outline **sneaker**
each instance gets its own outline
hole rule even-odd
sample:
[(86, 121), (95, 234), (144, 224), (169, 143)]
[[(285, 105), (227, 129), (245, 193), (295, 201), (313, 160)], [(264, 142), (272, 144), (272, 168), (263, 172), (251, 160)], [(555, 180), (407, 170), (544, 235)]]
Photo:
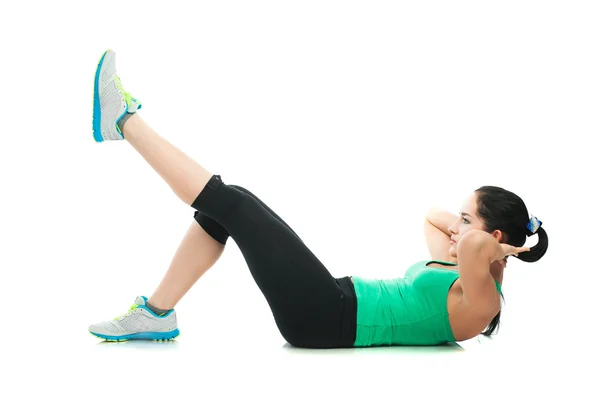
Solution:
[(179, 332), (175, 311), (171, 310), (163, 315), (158, 315), (146, 307), (147, 298), (139, 295), (127, 313), (110, 321), (94, 324), (89, 327), (89, 332), (95, 336), (110, 341), (143, 340), (150, 340), (163, 341), (172, 340), (178, 336)]
[(116, 72), (116, 56), (115, 52), (111, 50), (106, 50), (102, 56), (98, 64), (95, 76), (94, 87), (93, 133), (93, 136), (97, 143), (107, 140), (123, 140), (124, 137), (118, 125), (118, 123), (126, 113), (134, 113), (143, 106), (142, 104), (125, 91)]

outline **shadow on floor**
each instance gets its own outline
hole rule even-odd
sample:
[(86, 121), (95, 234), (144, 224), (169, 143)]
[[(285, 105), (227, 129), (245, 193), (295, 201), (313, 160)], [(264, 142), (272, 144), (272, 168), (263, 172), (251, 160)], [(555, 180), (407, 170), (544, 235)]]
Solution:
[(108, 341), (100, 341), (95, 345), (102, 346), (106, 346), (107, 348), (114, 347), (142, 349), (161, 350), (176, 350), (179, 345), (179, 343), (176, 339), (171, 341), (164, 341), (138, 340), (133, 340), (116, 342)]
[(368, 353), (373, 354), (377, 353), (392, 354), (411, 354), (434, 353), (442, 353), (463, 352), (466, 350), (457, 343), (451, 343), (435, 346), (382, 346), (364, 347), (350, 348), (328, 349), (311, 349), (295, 347), (286, 342), (282, 347), (286, 351), (290, 352), (307, 354), (312, 353), (346, 354), (363, 353)]

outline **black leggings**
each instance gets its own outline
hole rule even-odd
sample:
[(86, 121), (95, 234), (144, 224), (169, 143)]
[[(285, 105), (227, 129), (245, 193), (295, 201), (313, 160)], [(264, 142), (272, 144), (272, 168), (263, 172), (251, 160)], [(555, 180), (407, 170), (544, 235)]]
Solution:
[(353, 347), (356, 335), (356, 297), (350, 277), (334, 278), (291, 228), (257, 197), (242, 187), (225, 184), (219, 175), (213, 175), (208, 183), (191, 205), (196, 211), (194, 217), (206, 232), (223, 245), (230, 235), (240, 249), (248, 265), (252, 276), (268, 302), (280, 332), (286, 341), (296, 347), (324, 348)]

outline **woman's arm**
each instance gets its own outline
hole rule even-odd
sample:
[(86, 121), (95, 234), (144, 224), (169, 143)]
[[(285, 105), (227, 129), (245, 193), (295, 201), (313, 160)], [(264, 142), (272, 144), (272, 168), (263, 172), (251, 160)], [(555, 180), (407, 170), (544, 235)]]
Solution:
[(492, 312), (497, 312), (500, 308), (500, 297), (497, 292), (494, 279), (490, 272), (490, 265), (495, 261), (503, 258), (504, 253), (502, 247), (491, 235), (486, 232), (478, 230), (471, 230), (462, 236), (458, 244), (457, 250), (458, 264), (460, 280), (463, 291), (463, 296), (462, 303), (472, 311), (487, 315)]
[(426, 220), (449, 237), (450, 237), (449, 228), (459, 217), (449, 212), (443, 210), (437, 207), (432, 207), (428, 212), (426, 216)]
[(457, 263), (457, 259), (449, 255), (450, 244), (449, 241), (450, 236), (449, 227), (455, 222), (458, 217), (437, 208), (431, 208), (424, 221), (424, 232), (427, 245), (432, 260), (439, 260), (448, 262)]

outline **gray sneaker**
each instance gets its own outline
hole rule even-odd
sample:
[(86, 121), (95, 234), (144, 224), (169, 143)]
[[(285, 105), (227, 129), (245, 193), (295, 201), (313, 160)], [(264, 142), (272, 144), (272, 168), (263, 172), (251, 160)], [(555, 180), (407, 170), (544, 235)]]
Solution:
[(90, 325), (89, 332), (98, 337), (110, 341), (143, 340), (167, 341), (176, 338), (180, 333), (178, 328), (175, 310), (171, 310), (163, 315), (157, 315), (146, 307), (147, 296), (138, 296), (133, 304), (126, 314), (112, 320)]
[(116, 70), (116, 56), (115, 52), (111, 50), (107, 50), (103, 54), (96, 69), (94, 84), (93, 119), (93, 136), (96, 142), (102, 142), (108, 140), (124, 140), (124, 136), (118, 125), (119, 121), (124, 117), (126, 113), (132, 114), (142, 107), (141, 102), (131, 96), (123, 87)]

